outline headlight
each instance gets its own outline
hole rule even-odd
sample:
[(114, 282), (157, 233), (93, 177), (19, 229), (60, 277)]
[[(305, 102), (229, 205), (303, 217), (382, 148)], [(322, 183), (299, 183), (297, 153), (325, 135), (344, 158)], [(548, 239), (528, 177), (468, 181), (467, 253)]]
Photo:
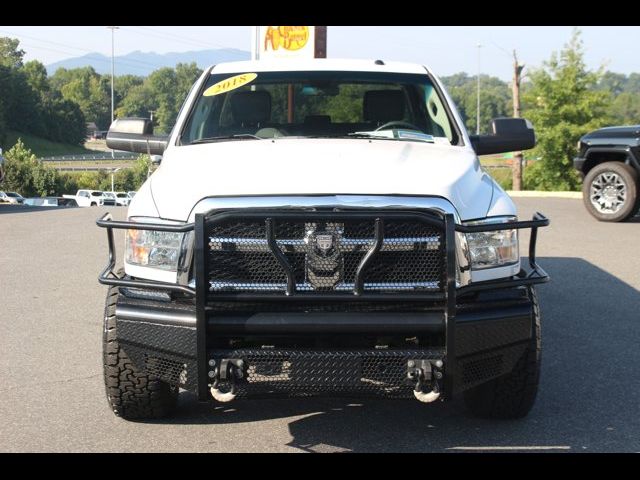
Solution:
[[(128, 264), (173, 271), (177, 271), (182, 249), (185, 233), (179, 233), (148, 230), (139, 230), (129, 229), (126, 231), (125, 258)], [(132, 221), (155, 223), (177, 224), (177, 222), (169, 222), (151, 218), (131, 218)]]
[[(501, 230), (473, 233), (466, 233), (467, 240), (471, 264), (471, 269), (476, 270), (505, 266), (514, 264), (519, 261), (518, 235), (517, 229), (509, 229), (507, 230)], [(464, 224), (468, 226), (475, 225), (485, 225), (488, 223), (501, 223), (517, 220), (513, 217), (500, 217), (480, 221), (468, 222)]]

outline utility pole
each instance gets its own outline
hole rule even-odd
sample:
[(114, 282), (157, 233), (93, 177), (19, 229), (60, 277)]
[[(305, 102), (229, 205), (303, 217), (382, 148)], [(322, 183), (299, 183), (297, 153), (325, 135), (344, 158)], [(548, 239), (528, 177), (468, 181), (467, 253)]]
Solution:
[(481, 56), (480, 54), (482, 46), (481, 44), (477, 44), (478, 52), (478, 62), (477, 85), (477, 105), (476, 124), (477, 122), (476, 129), (476, 135), (480, 135), (480, 83), (481, 61)]
[(111, 69), (111, 124), (114, 120), (114, 31), (120, 28), (117, 26), (107, 26), (107, 28), (111, 30), (112, 41)]
[[(516, 51), (514, 48), (513, 52), (514, 66), (514, 70), (512, 86), (513, 102), (513, 118), (520, 118), (521, 114), (520, 89), (520, 85), (522, 77), (523, 64), (519, 64)], [(512, 189), (517, 191), (522, 190), (522, 174), (523, 154), (521, 150), (517, 152), (513, 152), (512, 165)]]
[(114, 174), (118, 172), (121, 168), (116, 168), (111, 171), (111, 191), (114, 192)]
[(259, 50), (258, 44), (259, 40), (259, 26), (251, 26), (251, 60), (258, 60)]

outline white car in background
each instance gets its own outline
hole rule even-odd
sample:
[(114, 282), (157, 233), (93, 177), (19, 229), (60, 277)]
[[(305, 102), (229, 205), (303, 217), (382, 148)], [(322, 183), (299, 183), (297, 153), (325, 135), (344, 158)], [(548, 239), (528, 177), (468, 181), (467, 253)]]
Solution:
[(16, 200), (19, 204), (23, 204), (25, 199), (25, 198), (20, 195), (20, 194), (16, 192), (11, 192), (7, 191), (5, 192), (7, 196), (12, 198)]
[(114, 206), (117, 205), (117, 197), (115, 192), (102, 192), (103, 201), (103, 205), (110, 205)]
[[(97, 190), (81, 189), (74, 195), (63, 195), (64, 198), (75, 199), (78, 206), (83, 207), (97, 206), (101, 206), (105, 204), (103, 193), (104, 192)], [(115, 205), (115, 199), (110, 202), (111, 205)]]
[(126, 192), (115, 192), (116, 200), (116, 205), (119, 206), (128, 206), (130, 202), (130, 198)]
[(0, 202), (5, 203), (13, 204), (17, 204), (22, 203), (16, 198), (3, 191), (0, 191)]

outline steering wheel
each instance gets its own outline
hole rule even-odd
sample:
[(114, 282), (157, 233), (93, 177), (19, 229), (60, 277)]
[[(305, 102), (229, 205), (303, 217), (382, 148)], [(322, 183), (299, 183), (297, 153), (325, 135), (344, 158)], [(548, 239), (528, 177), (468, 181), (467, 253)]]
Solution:
[(390, 127), (396, 126), (400, 126), (407, 127), (413, 130), (420, 131), (421, 133), (422, 129), (410, 123), (403, 121), (391, 121), (382, 125), (374, 130), (374, 131), (378, 131), (386, 129)]
[(288, 133), (284, 130), (271, 127), (266, 127), (258, 130), (255, 134), (256, 136), (264, 139), (284, 137), (284, 136), (288, 136)]

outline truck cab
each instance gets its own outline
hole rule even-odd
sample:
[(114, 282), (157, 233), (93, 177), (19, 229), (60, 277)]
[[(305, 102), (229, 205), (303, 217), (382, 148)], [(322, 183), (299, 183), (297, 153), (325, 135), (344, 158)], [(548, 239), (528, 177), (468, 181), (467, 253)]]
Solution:
[[(161, 155), (161, 163), (130, 203), (126, 222), (114, 221), (108, 213), (97, 222), (109, 234), (110, 260), (98, 279), (110, 287), (105, 310), (104, 360), (108, 402), (115, 413), (125, 418), (161, 417), (174, 410), (179, 387), (195, 392), (201, 401), (229, 402), (238, 397), (332, 394), (411, 398), (427, 403), (463, 394), (470, 410), (484, 417), (514, 418), (526, 415), (533, 404), (537, 388), (540, 352), (540, 313), (534, 286), (549, 279), (534, 257), (537, 229), (549, 223), (542, 213), (521, 221), (509, 196), (480, 166), (477, 155), (533, 148), (536, 139), (531, 124), (523, 119), (494, 119), (490, 136), (469, 136), (455, 106), (436, 75), (422, 65), (369, 60), (337, 60), (230, 62), (207, 69), (193, 86), (169, 136), (156, 136), (151, 121), (139, 118), (116, 119), (106, 136), (109, 148)], [(113, 230), (125, 229), (124, 270), (116, 270)], [(531, 229), (528, 261), (520, 261), (519, 230)], [(138, 383), (123, 379), (122, 372), (133, 365)]]

